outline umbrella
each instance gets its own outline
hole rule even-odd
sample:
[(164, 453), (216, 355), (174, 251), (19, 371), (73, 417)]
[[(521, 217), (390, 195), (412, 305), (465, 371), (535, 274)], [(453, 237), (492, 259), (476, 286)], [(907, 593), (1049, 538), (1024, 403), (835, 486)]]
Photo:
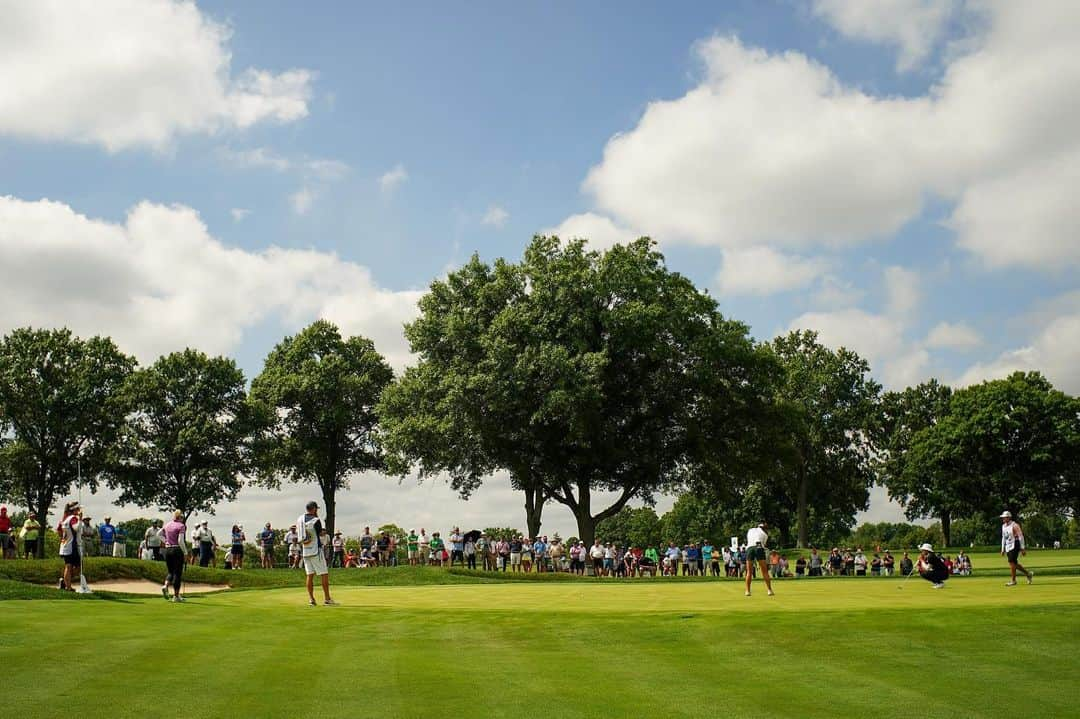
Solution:
[(468, 532), (464, 534), (464, 539), (467, 541), (471, 541), (475, 543), (479, 538), (482, 534), (482, 531), (473, 529)]

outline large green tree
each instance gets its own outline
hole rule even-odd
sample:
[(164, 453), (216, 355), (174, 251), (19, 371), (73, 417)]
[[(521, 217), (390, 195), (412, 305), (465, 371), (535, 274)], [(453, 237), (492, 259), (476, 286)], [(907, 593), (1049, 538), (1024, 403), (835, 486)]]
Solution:
[[(576, 517), (580, 537), (591, 544), (597, 522), (615, 514), (634, 498), (650, 503), (656, 492), (698, 480), (719, 483), (733, 481), (768, 404), (771, 360), (752, 343), (743, 324), (722, 318), (714, 301), (684, 277), (668, 269), (648, 238), (600, 252), (588, 250), (583, 241), (562, 242), (555, 237), (536, 237), (518, 264), (500, 261), (489, 267), (477, 258), (433, 287), (421, 302), (421, 316), (405, 330), (420, 361), (384, 399), (388, 446), (426, 472), (448, 471), (459, 491), (467, 495), (488, 473), (502, 468), (538, 502), (547, 499), (566, 505)], [(615, 498), (606, 508), (592, 506), (597, 491), (615, 492)]]
[[(6, 468), (0, 472), (0, 494), (36, 512), (43, 524), (56, 498), (68, 493), (80, 474), (90, 490), (96, 489), (98, 475), (105, 467), (125, 413), (118, 390), (132, 371), (134, 360), (120, 352), (109, 338), (95, 337), (83, 341), (66, 329), (46, 330), (19, 328), (0, 340), (0, 420), (9, 439), (0, 459)], [(39, 544), (39, 557), (44, 548)]]
[(343, 338), (335, 325), (322, 319), (277, 345), (267, 357), (263, 371), (252, 383), (249, 397), (260, 424), (253, 445), (257, 483), (279, 488), (281, 481), (317, 484), (321, 492), (328, 531), (334, 532), (337, 492), (348, 487), (351, 474), (384, 468), (376, 405), (385, 387), (393, 380), (393, 372), (371, 340), (358, 336)]
[(963, 516), (995, 515), (1005, 508), (1016, 514), (1028, 510), (1075, 511), (1078, 502), (1077, 483), (1080, 472), (1080, 400), (1057, 390), (1038, 372), (1017, 372), (1006, 378), (984, 382), (954, 392), (947, 413), (939, 422), (916, 433), (912, 439), (905, 471), (913, 477), (938, 476), (958, 503), (953, 510)]
[(234, 500), (243, 485), (245, 444), (250, 428), (244, 376), (231, 358), (210, 357), (199, 351), (188, 349), (159, 358), (151, 367), (134, 371), (121, 388), (121, 395), (128, 412), (108, 475), (109, 486), (120, 490), (120, 501), (144, 507), (156, 506), (161, 511), (180, 509), (186, 518), (194, 512), (213, 513), (217, 503)]
[(966, 500), (959, 491), (960, 487), (949, 473), (936, 469), (929, 471), (925, 463), (919, 462), (919, 471), (911, 471), (913, 442), (916, 435), (935, 426), (947, 416), (952, 395), (951, 388), (934, 380), (901, 391), (884, 393), (880, 406), (880, 421), (874, 431), (878, 451), (875, 462), (878, 483), (886, 487), (890, 497), (904, 506), (906, 516), (911, 519), (932, 515), (940, 518), (941, 526), (946, 543), (950, 543), (952, 518), (959, 510), (961, 514)]
[[(791, 453), (790, 460), (778, 465), (773, 476), (777, 497), (788, 502), (795, 516), (798, 547), (808, 547), (812, 532), (812, 518), (823, 524), (838, 523), (846, 529), (853, 525), (855, 512), (866, 508), (874, 475), (872, 461), (874, 450), (871, 436), (875, 425), (880, 386), (871, 378), (868, 362), (846, 348), (833, 350), (822, 345), (813, 331), (795, 331), (775, 339), (769, 346), (785, 370), (776, 400), (787, 410), (783, 415), (788, 434), (786, 442)], [(826, 533), (832, 533), (833, 528), (822, 526)]]

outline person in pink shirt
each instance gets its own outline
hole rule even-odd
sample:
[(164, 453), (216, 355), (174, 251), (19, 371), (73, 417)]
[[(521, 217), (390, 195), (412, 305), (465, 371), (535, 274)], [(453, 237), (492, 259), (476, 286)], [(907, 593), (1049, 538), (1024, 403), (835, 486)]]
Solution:
[(164, 557), (168, 572), (161, 590), (166, 601), (170, 601), (169, 589), (171, 583), (173, 590), (172, 602), (183, 602), (184, 598), (180, 594), (181, 583), (187, 549), (185, 540), (187, 532), (186, 527), (182, 520), (183, 514), (181, 510), (176, 510), (171, 521), (164, 526), (163, 530), (165, 550)]

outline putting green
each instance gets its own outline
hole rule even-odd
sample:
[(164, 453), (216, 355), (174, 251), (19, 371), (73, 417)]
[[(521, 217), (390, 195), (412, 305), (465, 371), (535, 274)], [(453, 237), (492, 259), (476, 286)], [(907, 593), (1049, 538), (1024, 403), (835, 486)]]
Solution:
[(748, 599), (738, 582), (517, 583), (333, 588), (341, 607), (307, 607), (302, 588), (233, 591), (194, 597), (179, 605), (141, 596), (109, 601), (15, 601), (0, 603), (0, 665), (5, 666), (5, 702), (12, 715), (25, 719), (72, 711), (85, 718), (160, 715), (201, 718), (249, 716), (500, 717), (871, 717), (999, 717), (1004, 706), (1022, 707), (1024, 718), (1075, 716), (1074, 698), (1064, 683), (1080, 671), (1080, 576), (1054, 576), (1006, 589), (1000, 577), (954, 579), (940, 592), (915, 577), (899, 591), (900, 579), (790, 580), (776, 582), (777, 597), (767, 597), (759, 581)]

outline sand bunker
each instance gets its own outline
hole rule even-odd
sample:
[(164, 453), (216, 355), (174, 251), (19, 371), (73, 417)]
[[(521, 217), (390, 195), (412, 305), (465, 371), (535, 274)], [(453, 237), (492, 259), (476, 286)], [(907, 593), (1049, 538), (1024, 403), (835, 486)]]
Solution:
[[(161, 584), (149, 580), (137, 579), (117, 579), (113, 580), (89, 583), (91, 590), (118, 592), (132, 594), (161, 595)], [(181, 594), (196, 594), (229, 589), (229, 585), (214, 585), (183, 582), (181, 589)]]

